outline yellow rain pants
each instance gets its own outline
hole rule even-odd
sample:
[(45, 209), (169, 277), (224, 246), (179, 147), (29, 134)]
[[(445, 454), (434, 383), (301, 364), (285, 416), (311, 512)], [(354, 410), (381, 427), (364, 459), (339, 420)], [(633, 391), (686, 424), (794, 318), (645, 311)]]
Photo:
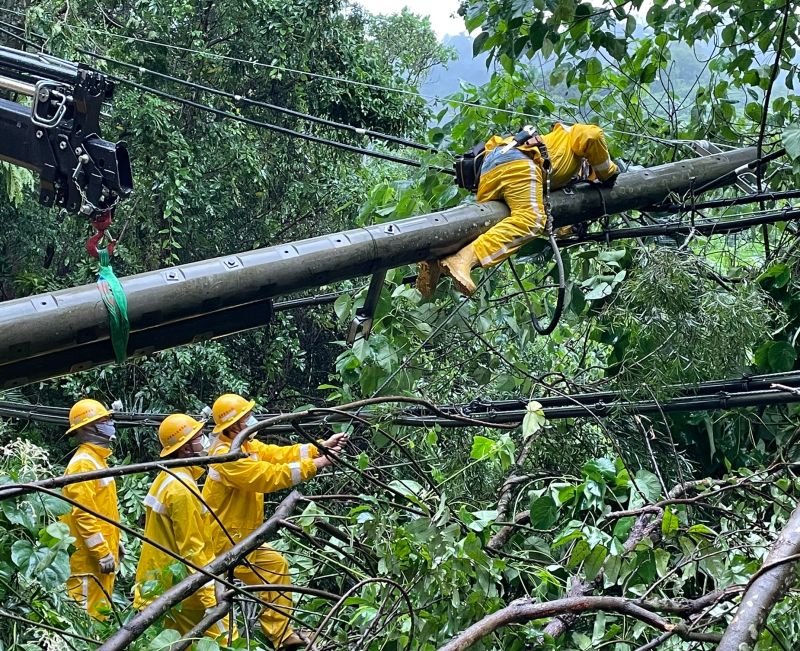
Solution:
[[(71, 512), (62, 517), (76, 540), (74, 544), (76, 549), (70, 558), (71, 574), (67, 582), (67, 593), (85, 608), (90, 616), (100, 620), (106, 620), (112, 606), (109, 600), (113, 593), (115, 573), (101, 574), (98, 561), (110, 553), (118, 564), (119, 540), (119, 529), (82, 509), (73, 507)], [(66, 485), (62, 491), (63, 495), (74, 500), (91, 510), (118, 522), (119, 516), (115, 481), (112, 477)], [(107, 448), (83, 442), (78, 448), (67, 466), (66, 475), (104, 469), (108, 467), (106, 459), (112, 452)]]
[[(486, 154), (477, 195), (477, 202), (501, 200), (507, 203), (511, 212), (509, 216), (477, 238), (472, 244), (482, 267), (489, 267), (500, 263), (529, 241), (541, 235), (546, 225), (542, 160), (536, 147), (523, 145), (501, 154), (500, 148), (513, 139), (494, 136), (486, 143)], [(579, 169), (583, 158), (591, 165), (597, 179), (603, 181), (618, 173), (617, 165), (611, 161), (602, 130), (595, 125), (579, 124), (570, 127), (557, 123), (551, 133), (540, 136), (547, 147), (551, 163), (549, 178), (551, 190), (567, 185)]]
[[(237, 461), (210, 466), (207, 479), (203, 489), (203, 497), (225, 527), (227, 536), (213, 519), (209, 522), (216, 555), (221, 554), (257, 529), (264, 521), (264, 494), (289, 488), (316, 475), (316, 467), (312, 460), (319, 455), (317, 448), (310, 444), (286, 446), (267, 445), (251, 439), (243, 444), (242, 449), (249, 457)], [(254, 568), (243, 565), (236, 568), (235, 575), (249, 585), (290, 583), (288, 564), (282, 555), (268, 546), (264, 546), (251, 553), (247, 558)], [(265, 608), (259, 619), (264, 633), (276, 647), (293, 632), (288, 617), (293, 606), (290, 593), (264, 592), (261, 599), (272, 603), (276, 608)], [(231, 439), (221, 433), (209, 449), (209, 457), (230, 452)]]

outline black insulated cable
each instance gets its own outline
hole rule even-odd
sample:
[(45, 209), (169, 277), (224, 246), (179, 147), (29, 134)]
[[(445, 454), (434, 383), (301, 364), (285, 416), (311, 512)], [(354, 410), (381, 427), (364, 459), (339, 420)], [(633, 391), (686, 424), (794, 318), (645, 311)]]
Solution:
[(194, 89), (224, 97), (238, 104), (246, 104), (263, 108), (334, 128), (346, 130), (358, 135), (363, 135), (434, 154), (440, 152), (434, 147), (392, 135), (331, 120), (270, 103), (251, 99), (246, 96), (232, 93), (156, 71), (137, 65), (122, 61), (88, 50), (77, 47), (77, 51), (87, 56), (119, 66), (134, 70), (141, 74), (149, 75)]
[(426, 163), (359, 147), (309, 134), (266, 122), (238, 115), (197, 102), (173, 95), (115, 75), (108, 75), (109, 78), (119, 83), (127, 85), (141, 91), (181, 105), (189, 106), (218, 116), (279, 133), (286, 136), (298, 138), (361, 155), (391, 162), (419, 168), (428, 168), (434, 171), (455, 176), (454, 170), (435, 166), (428, 166)]

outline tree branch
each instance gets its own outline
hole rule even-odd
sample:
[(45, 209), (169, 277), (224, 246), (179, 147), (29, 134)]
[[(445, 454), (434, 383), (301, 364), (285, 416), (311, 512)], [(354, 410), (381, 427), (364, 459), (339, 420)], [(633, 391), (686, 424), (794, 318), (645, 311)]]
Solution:
[(463, 651), (498, 629), (509, 625), (568, 613), (575, 615), (597, 611), (613, 612), (635, 618), (662, 632), (670, 632), (686, 640), (718, 641), (719, 635), (692, 632), (685, 624), (673, 624), (660, 616), (635, 604), (633, 600), (620, 597), (574, 597), (539, 603), (526, 598), (513, 602), (508, 606), (489, 615), (458, 634), (437, 651)]
[(756, 573), (747, 588), (735, 616), (728, 627), (716, 651), (749, 651), (755, 648), (760, 634), (773, 607), (783, 596), (794, 576), (794, 567), (796, 560), (788, 560), (800, 553), (800, 505), (793, 512), (775, 543), (765, 561), (764, 566), (771, 568)]

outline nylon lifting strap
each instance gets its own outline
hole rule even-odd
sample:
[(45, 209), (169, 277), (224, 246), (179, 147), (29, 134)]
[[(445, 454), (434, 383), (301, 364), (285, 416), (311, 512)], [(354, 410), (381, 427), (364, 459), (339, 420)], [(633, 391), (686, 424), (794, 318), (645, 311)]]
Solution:
[(107, 248), (99, 249), (99, 272), (97, 285), (108, 313), (110, 336), (117, 363), (123, 363), (127, 356), (127, 347), (130, 329), (127, 308), (127, 298), (120, 282), (113, 272), (110, 262), (110, 256)]

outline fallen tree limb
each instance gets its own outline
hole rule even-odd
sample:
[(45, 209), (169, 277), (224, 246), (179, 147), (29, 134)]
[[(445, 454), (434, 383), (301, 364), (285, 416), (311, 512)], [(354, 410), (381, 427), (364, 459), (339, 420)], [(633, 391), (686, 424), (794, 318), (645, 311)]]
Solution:
[(506, 626), (569, 613), (575, 615), (597, 611), (612, 612), (635, 618), (662, 632), (669, 632), (686, 640), (718, 641), (721, 636), (692, 631), (684, 623), (676, 624), (672, 623), (653, 612), (636, 605), (633, 600), (620, 597), (573, 597), (541, 603), (537, 603), (527, 598), (513, 602), (508, 606), (489, 615), (458, 634), (437, 651), (463, 651), (498, 629)]
[(750, 651), (754, 649), (768, 617), (773, 607), (784, 595), (794, 578), (794, 569), (800, 549), (800, 505), (793, 512), (770, 551), (761, 570), (755, 574), (742, 597), (741, 602), (716, 651)]

